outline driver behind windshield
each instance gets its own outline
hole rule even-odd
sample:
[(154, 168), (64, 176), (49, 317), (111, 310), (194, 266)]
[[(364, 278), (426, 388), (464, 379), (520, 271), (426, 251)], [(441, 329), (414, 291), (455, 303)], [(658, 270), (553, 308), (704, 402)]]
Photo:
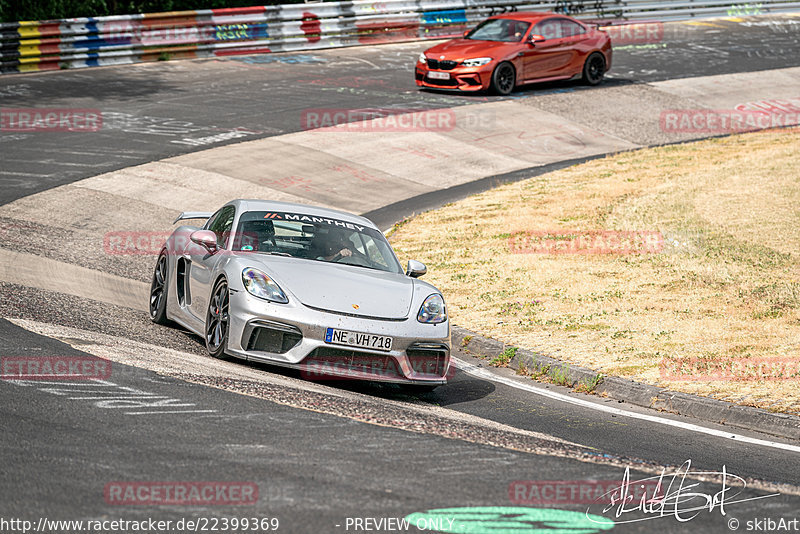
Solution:
[(477, 26), (467, 37), (468, 39), (493, 41), (502, 42), (520, 42), (531, 24), (527, 22), (505, 19), (488, 19)]
[(343, 230), (337, 229), (331, 229), (326, 233), (316, 232), (310, 246), (312, 257), (318, 260), (331, 261), (343, 257), (349, 257), (353, 255), (352, 244)]

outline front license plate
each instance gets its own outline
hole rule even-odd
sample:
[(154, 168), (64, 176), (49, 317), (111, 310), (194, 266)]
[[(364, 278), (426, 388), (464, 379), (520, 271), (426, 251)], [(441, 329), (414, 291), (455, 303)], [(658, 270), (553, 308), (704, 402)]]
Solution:
[(391, 351), (392, 347), (393, 338), (388, 336), (384, 336), (362, 333), (348, 331), (331, 328), (327, 328), (325, 338), (325, 343), (366, 348), (384, 351)]
[(433, 72), (433, 71), (428, 73), (428, 77), (432, 79), (449, 80), (450, 78), (450, 73), (446, 72)]

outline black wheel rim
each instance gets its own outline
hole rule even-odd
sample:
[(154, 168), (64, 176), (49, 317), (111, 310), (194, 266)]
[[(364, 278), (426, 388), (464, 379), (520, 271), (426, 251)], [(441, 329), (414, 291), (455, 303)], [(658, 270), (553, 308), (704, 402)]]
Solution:
[(588, 65), (587, 76), (591, 82), (595, 82), (599, 81), (602, 77), (603, 73), (603, 67), (604, 63), (602, 59), (598, 56), (593, 56), (590, 60)]
[(510, 93), (513, 88), (514, 82), (514, 72), (512, 67), (508, 65), (504, 65), (499, 68), (497, 75), (497, 86), (499, 91), (504, 94)]
[(210, 352), (215, 353), (221, 349), (227, 334), (228, 324), (228, 295), (227, 284), (223, 282), (218, 285), (210, 302), (208, 312), (209, 318), (206, 329), (206, 341)]
[(151, 317), (155, 317), (159, 312), (165, 293), (165, 284), (167, 268), (167, 259), (164, 255), (160, 256), (154, 271), (153, 280), (151, 285), (150, 302), (149, 306)]

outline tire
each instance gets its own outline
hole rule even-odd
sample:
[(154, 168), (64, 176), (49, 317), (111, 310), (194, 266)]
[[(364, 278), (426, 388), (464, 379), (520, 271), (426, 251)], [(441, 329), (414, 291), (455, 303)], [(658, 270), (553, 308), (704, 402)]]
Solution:
[(492, 74), (491, 81), (491, 88), (493, 93), (503, 96), (510, 94), (514, 90), (516, 83), (516, 75), (515, 70), (512, 64), (508, 62), (501, 62), (495, 69)]
[(168, 259), (166, 253), (162, 251), (158, 258), (157, 263), (154, 269), (150, 292), (149, 306), (149, 310), (151, 321), (157, 324), (164, 325), (168, 325), (172, 322), (167, 318), (166, 312), (168, 293)]
[(601, 83), (603, 80), (605, 72), (605, 60), (602, 54), (598, 52), (594, 52), (588, 56), (584, 64), (582, 78), (584, 83), (591, 86), (595, 86)]
[(227, 345), (230, 322), (229, 305), (229, 294), (227, 282), (224, 278), (219, 280), (212, 291), (208, 306), (204, 332), (204, 337), (207, 350), (210, 356), (220, 359), (227, 359), (225, 352)]

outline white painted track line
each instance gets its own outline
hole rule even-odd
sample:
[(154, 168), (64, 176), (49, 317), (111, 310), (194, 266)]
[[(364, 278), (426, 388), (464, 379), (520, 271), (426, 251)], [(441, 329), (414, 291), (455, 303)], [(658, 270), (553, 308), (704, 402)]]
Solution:
[(735, 434), (728, 431), (713, 429), (690, 423), (652, 415), (628, 411), (556, 392), (517, 380), (497, 375), (489, 371), (454, 357), (451, 357), (451, 362), (459, 369), (475, 377), (499, 383), (534, 394), (601, 412), (683, 429), (689, 431), (713, 436), (743, 443), (800, 453), (800, 446), (793, 445)]

